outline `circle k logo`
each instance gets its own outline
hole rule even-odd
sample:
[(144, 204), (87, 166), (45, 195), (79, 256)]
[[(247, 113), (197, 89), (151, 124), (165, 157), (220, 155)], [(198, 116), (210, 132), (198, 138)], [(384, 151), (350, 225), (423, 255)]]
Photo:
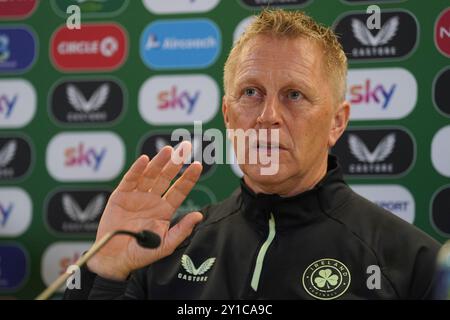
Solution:
[(447, 8), (441, 13), (436, 22), (435, 27), (435, 37), (434, 37), (436, 45), (439, 51), (445, 56), (450, 57), (450, 8)]
[(122, 65), (127, 55), (128, 49), (127, 37), (123, 28), (116, 24), (85, 24), (78, 30), (72, 30), (68, 29), (64, 26), (59, 28), (54, 34), (52, 38), (50, 51), (51, 59), (56, 67), (63, 71), (108, 71), (116, 69)]

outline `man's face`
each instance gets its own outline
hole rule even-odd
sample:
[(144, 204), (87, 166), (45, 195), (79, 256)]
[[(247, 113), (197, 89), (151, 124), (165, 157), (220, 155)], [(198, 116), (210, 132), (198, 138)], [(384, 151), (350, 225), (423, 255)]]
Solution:
[[(321, 47), (313, 41), (301, 38), (294, 39), (269, 37), (261, 35), (249, 41), (242, 50), (238, 58), (234, 72), (231, 77), (226, 95), (223, 101), (223, 112), (226, 125), (230, 129), (279, 129), (279, 171), (274, 175), (261, 175), (261, 164), (242, 164), (241, 168), (247, 178), (255, 183), (268, 186), (273, 185), (294, 185), (309, 175), (326, 167), (328, 148), (334, 145), (340, 133), (336, 132), (336, 113), (339, 108), (331, 78), (327, 76)], [(249, 147), (246, 143), (246, 153)]]

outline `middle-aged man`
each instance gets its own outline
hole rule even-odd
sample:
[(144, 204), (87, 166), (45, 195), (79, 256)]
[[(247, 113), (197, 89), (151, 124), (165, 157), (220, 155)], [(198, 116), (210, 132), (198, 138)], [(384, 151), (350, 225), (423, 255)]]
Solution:
[[(182, 165), (171, 160), (173, 148), (166, 146), (152, 159), (142, 156), (133, 164), (109, 199), (98, 229), (97, 242), (109, 232), (119, 229), (154, 231), (162, 238), (160, 247), (152, 250), (142, 248), (130, 237), (115, 237), (82, 270), (82, 290), (66, 290), (65, 298), (72, 299), (335, 299), (421, 299), (431, 297), (435, 260), (440, 245), (419, 230), (354, 193), (345, 183), (337, 159), (328, 153), (347, 127), (350, 105), (344, 100), (347, 64), (345, 55), (334, 33), (303, 13), (278, 10), (265, 10), (256, 18), (233, 48), (225, 65), (224, 78), (223, 116), (227, 129), (279, 130), (279, 144), (268, 139), (246, 147), (244, 151), (276, 149), (279, 156), (277, 173), (272, 175), (261, 175), (261, 163), (240, 165), (244, 174), (240, 188), (224, 201), (186, 215), (180, 221), (171, 223), (172, 217), (198, 179), (202, 168), (200, 163), (194, 161), (171, 186)], [(186, 154), (191, 145), (187, 141), (180, 144)]]

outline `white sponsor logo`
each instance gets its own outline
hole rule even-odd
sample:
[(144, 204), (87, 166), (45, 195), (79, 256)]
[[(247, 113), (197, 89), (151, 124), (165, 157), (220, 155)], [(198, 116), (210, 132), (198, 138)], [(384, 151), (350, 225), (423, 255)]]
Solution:
[(384, 161), (392, 152), (395, 146), (396, 140), (395, 134), (393, 133), (383, 138), (374, 150), (371, 153), (363, 141), (357, 135), (351, 134), (348, 135), (348, 141), (351, 153), (358, 161), (365, 162), (372, 164), (378, 162)]
[[(62, 274), (66, 272), (69, 267), (74, 264), (81, 256), (85, 252), (91, 247), (92, 243), (88, 242), (61, 242), (52, 244), (48, 247), (43, 255), (41, 262), (41, 276), (46, 286), (48, 286)], [(64, 284), (59, 290), (59, 292), (63, 292), (65, 288)]]
[(233, 34), (233, 43), (236, 43), (237, 41), (245, 31), (246, 29), (251, 23), (255, 18), (253, 15), (242, 20), (237, 26)]
[(0, 128), (20, 128), (26, 126), (34, 117), (36, 109), (36, 93), (34, 88), (31, 83), (25, 80), (12, 79), (10, 80), (0, 80)]
[(28, 228), (32, 219), (32, 205), (30, 197), (24, 190), (17, 188), (0, 188), (0, 237), (16, 237), (22, 235)]
[(450, 125), (442, 128), (437, 132), (433, 138), (431, 148), (431, 156), (433, 165), (437, 172), (446, 177), (450, 177)]
[(3, 146), (0, 150), (0, 168), (4, 168), (8, 166), (15, 157), (16, 156), (17, 146), (17, 141), (13, 140), (11, 140)]
[(100, 54), (107, 58), (111, 57), (118, 51), (119, 47), (119, 43), (117, 39), (111, 36), (107, 36), (101, 40), (89, 41), (63, 41), (58, 45), (57, 50), (60, 55), (95, 55)]
[(87, 113), (99, 110), (105, 103), (109, 95), (110, 89), (108, 84), (103, 84), (87, 99), (79, 89), (73, 84), (69, 84), (66, 89), (67, 98), (70, 104), (74, 109), (78, 111)]
[(93, 198), (88, 204), (84, 210), (80, 208), (79, 204), (68, 194), (64, 194), (62, 197), (62, 205), (64, 210), (66, 214), (72, 221), (81, 223), (85, 223), (94, 221), (101, 213), (106, 200), (104, 195), (100, 194)]
[(121, 172), (125, 161), (125, 150), (123, 142), (120, 137), (113, 133), (109, 132), (82, 132), (78, 133), (61, 133), (54, 137), (48, 144), (46, 155), (46, 163), (47, 169), (52, 177), (59, 181), (105, 181), (113, 179)]
[(399, 17), (395, 16), (384, 23), (384, 24), (374, 37), (366, 25), (366, 23), (357, 19), (352, 19), (352, 31), (355, 38), (362, 44), (368, 46), (379, 46), (388, 44), (393, 38), (396, 34), (398, 30), (399, 22)]
[(156, 14), (162, 14), (185, 13), (194, 13), (207, 12), (211, 10), (216, 7), (220, 0), (177, 0), (163, 1), (147, 0), (143, 0), (144, 6), (150, 11)]
[(351, 187), (355, 192), (371, 201), (381, 207), (391, 212), (400, 218), (412, 224), (415, 219), (415, 202), (413, 197), (409, 191), (405, 187), (398, 185), (351, 185)]
[(347, 88), (347, 100), (352, 104), (350, 120), (370, 120), (399, 119), (404, 118), (412, 112), (417, 102), (417, 83), (415, 78), (409, 71), (399, 68), (381, 68), (377, 69), (359, 69), (349, 70)]
[(181, 279), (194, 282), (205, 282), (208, 280), (208, 276), (204, 275), (211, 269), (217, 259), (214, 257), (206, 259), (197, 269), (192, 260), (188, 255), (184, 254), (181, 259), (181, 264), (183, 268), (188, 274), (178, 273), (178, 278)]
[(211, 120), (217, 113), (219, 106), (219, 89), (215, 81), (207, 75), (186, 75), (184, 76), (156, 76), (149, 79), (142, 85), (139, 95), (139, 111), (143, 119), (149, 123), (154, 125), (191, 124), (195, 121), (199, 121), (206, 122)]

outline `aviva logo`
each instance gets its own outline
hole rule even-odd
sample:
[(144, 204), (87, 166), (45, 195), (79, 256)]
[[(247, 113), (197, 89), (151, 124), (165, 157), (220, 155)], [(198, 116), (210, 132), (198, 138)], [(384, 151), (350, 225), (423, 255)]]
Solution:
[(191, 259), (188, 255), (183, 255), (181, 259), (181, 264), (184, 269), (188, 274), (182, 273), (178, 273), (178, 278), (188, 281), (195, 282), (205, 282), (208, 280), (208, 276), (203, 275), (214, 265), (216, 258), (214, 257), (206, 259), (197, 269)]

